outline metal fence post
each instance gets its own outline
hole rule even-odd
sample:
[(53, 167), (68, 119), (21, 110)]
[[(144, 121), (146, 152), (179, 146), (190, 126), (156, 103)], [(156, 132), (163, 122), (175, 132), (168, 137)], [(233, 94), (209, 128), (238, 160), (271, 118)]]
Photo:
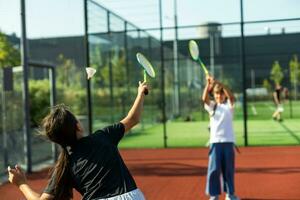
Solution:
[(109, 51), (108, 49), (108, 53), (109, 75), (109, 81), (110, 93), (110, 97), (111, 115), (111, 123), (115, 122), (114, 121), (114, 103), (113, 86), (113, 68), (111, 58), (112, 60), (112, 41), (110, 25), (110, 13), (107, 9), (107, 19), (108, 35), (110, 42), (111, 45)]
[[(56, 104), (56, 77), (55, 68), (53, 67), (49, 69), (50, 71), (50, 81), (51, 87), (50, 85), (51, 90), (50, 95), (50, 105), (52, 109)], [(57, 161), (58, 157), (58, 146), (54, 143), (52, 143), (52, 155), (54, 163)]]
[(244, 29), (244, 25), (243, 6), (243, 0), (240, 0), (240, 8), (241, 20), (240, 24), (241, 28), (241, 53), (242, 71), (243, 90), (243, 104), (244, 122), (244, 142), (245, 146), (248, 146), (248, 139), (247, 120), (247, 103), (246, 84), (246, 72), (245, 53), (245, 48)]
[(21, 0), (21, 33), (22, 31), (21, 40), (21, 58), (23, 69), (23, 110), (24, 124), (23, 129), (24, 135), (24, 146), (25, 160), (26, 170), (28, 173), (32, 172), (32, 167), (31, 146), (31, 142), (30, 125), (29, 121), (30, 121), (29, 101), (29, 97), (28, 76), (28, 57), (27, 46), (26, 25), (26, 15), (25, 0)]
[[(88, 32), (88, 14), (87, 1), (89, 0), (84, 0), (84, 37), (85, 53), (85, 57), (86, 67), (89, 67), (90, 65), (89, 47)], [(91, 134), (93, 130), (93, 122), (92, 107), (91, 88), (91, 84), (90, 79), (86, 79), (87, 81), (87, 96), (88, 120), (88, 130), (89, 134)]]
[(162, 96), (162, 117), (163, 125), (164, 143), (164, 147), (167, 148), (167, 138), (166, 121), (166, 116), (165, 99), (165, 76), (164, 59), (164, 51), (163, 36), (163, 32), (162, 15), (162, 2), (163, 1), (159, 0), (159, 5), (160, 29), (160, 43), (161, 67), (161, 78)]

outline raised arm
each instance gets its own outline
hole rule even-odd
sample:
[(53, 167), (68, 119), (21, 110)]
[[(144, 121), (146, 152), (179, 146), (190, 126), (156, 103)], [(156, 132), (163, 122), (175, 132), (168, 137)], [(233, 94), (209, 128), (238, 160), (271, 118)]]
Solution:
[(144, 91), (149, 89), (145, 82), (141, 83), (142, 82), (139, 82), (138, 93), (136, 98), (130, 110), (125, 118), (120, 121), (125, 127), (125, 132), (127, 132), (133, 127), (140, 122), (141, 115), (143, 108), (144, 98), (145, 96)]
[(20, 167), (16, 165), (15, 168), (8, 167), (9, 181), (17, 186), (23, 194), (27, 200), (52, 200), (53, 198), (53, 196), (45, 193), (41, 194), (38, 193), (33, 190), (32, 189), (27, 183), (26, 177), (24, 173), (20, 168)]
[(203, 91), (202, 98), (202, 100), (205, 104), (210, 105), (209, 92), (213, 86), (214, 81), (213, 77), (209, 76), (206, 76), (206, 85)]

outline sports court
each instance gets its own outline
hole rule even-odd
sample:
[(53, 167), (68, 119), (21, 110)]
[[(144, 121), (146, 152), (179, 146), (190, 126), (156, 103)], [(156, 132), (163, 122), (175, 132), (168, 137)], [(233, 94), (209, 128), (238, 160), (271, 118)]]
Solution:
[[(159, 199), (164, 200), (201, 199), (206, 198), (203, 192), (205, 189), (205, 179), (207, 167), (207, 156), (208, 150), (204, 148), (178, 148), (176, 149), (155, 149), (133, 150), (121, 150), (126, 162), (145, 195), (147, 199), (152, 200)], [(236, 184), (237, 190), (237, 194), (244, 200), (294, 200), (299, 199), (300, 194), (299, 187), (300, 174), (299, 147), (249, 147), (249, 148), (240, 148), (241, 154), (237, 154)], [(30, 184), (39, 191), (43, 189), (43, 186), (46, 182), (47, 170), (29, 175)], [(1, 187), (0, 190), (3, 199), (22, 199), (21, 193), (15, 191), (15, 186), (7, 184)], [(77, 192), (74, 199), (81, 199)]]
[[(127, 114), (136, 96), (138, 81), (146, 81), (150, 88), (145, 98), (141, 121), (121, 141), (118, 147), (131, 173), (147, 199), (184, 199), (191, 200), (208, 198), (204, 194), (208, 162), (209, 130), (210, 115), (204, 108), (202, 97), (208, 75), (221, 82), (231, 90), (235, 100), (234, 104), (233, 125), (236, 143), (242, 154), (236, 154), (236, 193), (242, 200), (292, 200), (300, 199), (300, 122), (300, 49), (299, 2), (292, 0), (210, 0), (133, 0), (129, 1), (113, 0), (22, 0), (18, 1), (0, 0), (0, 184), (1, 200), (24, 199), (16, 187), (7, 183), (7, 166), (18, 164), (27, 172), (30, 182), (35, 189), (41, 192), (45, 185), (48, 170), (58, 158), (60, 148), (39, 135), (41, 121), (54, 105), (63, 103), (73, 112), (84, 128), (86, 136), (106, 126), (119, 121)], [(212, 90), (209, 99), (214, 99)], [(76, 192), (76, 199), (81, 199)]]

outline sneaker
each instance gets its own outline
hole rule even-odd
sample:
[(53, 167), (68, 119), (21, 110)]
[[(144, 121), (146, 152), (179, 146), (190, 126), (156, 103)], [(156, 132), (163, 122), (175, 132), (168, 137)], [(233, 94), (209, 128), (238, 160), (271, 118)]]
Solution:
[(225, 200), (240, 200), (237, 196), (233, 195), (226, 195), (226, 196)]
[(219, 196), (210, 196), (209, 200), (219, 200)]

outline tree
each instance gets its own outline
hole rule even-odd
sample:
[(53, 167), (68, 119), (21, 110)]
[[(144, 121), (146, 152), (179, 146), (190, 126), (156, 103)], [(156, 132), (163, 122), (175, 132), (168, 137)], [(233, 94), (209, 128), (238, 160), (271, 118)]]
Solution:
[(295, 96), (295, 100), (297, 97), (297, 90), (298, 84), (300, 80), (300, 63), (299, 63), (297, 55), (294, 55), (292, 59), (291, 59), (289, 63), (290, 71), (290, 81), (294, 87)]
[(264, 79), (262, 84), (263, 88), (265, 88), (269, 93), (272, 89), (270, 82), (269, 83), (268, 79)]
[(270, 79), (274, 81), (275, 84), (280, 84), (284, 76), (280, 65), (278, 61), (275, 61), (272, 67), (270, 75), (271, 75)]
[(107, 60), (106, 64), (105, 65), (102, 69), (102, 73), (101, 73), (104, 79), (104, 83), (107, 85), (110, 85), (110, 81), (109, 76), (110, 78), (110, 69), (109, 64), (111, 64), (112, 69), (111, 69), (113, 74), (112, 79), (113, 85), (119, 87), (124, 87), (126, 83), (126, 63), (125, 65), (126, 59), (124, 49), (113, 49), (112, 53), (112, 57), (111, 60)]
[(103, 66), (103, 56), (101, 48), (102, 47), (98, 44), (91, 44), (90, 47), (90, 66), (88, 67), (92, 67), (97, 70), (97, 76), (95, 76), (94, 75), (93, 80), (97, 86), (103, 86), (104, 84), (104, 78), (102, 74), (101, 66)]
[(63, 87), (72, 87), (80, 85), (80, 72), (77, 72), (77, 68), (75, 63), (74, 60), (67, 58), (62, 54), (60, 54), (57, 59), (58, 63), (58, 66), (56, 67), (57, 73), (56, 71), (57, 77), (57, 82), (63, 85)]
[(49, 100), (50, 93), (49, 84), (49, 80), (45, 79), (41, 80), (29, 80), (29, 88), (30, 94), (29, 92), (30, 106), (30, 122), (32, 127), (37, 127), (40, 123), (44, 116), (45, 117), (48, 111), (48, 106), (46, 106), (50, 104), (50, 98)]
[(15, 66), (20, 65), (20, 54), (19, 50), (12, 45), (8, 40), (5, 34), (0, 31), (0, 68), (6, 67), (9, 66)]

